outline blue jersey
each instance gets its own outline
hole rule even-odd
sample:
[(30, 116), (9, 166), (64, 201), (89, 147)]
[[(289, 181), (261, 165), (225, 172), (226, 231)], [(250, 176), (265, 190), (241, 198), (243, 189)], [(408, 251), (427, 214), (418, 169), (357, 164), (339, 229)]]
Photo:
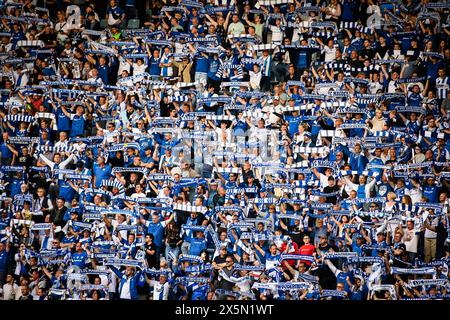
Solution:
[(209, 65), (208, 64), (208, 59), (202, 56), (198, 58), (197, 57), (196, 64), (196, 68), (195, 72), (198, 73), (208, 73), (208, 69)]
[(208, 74), (207, 72), (208, 78), (209, 78), (213, 80), (219, 80), (219, 77), (216, 75), (219, 69), (220, 65), (220, 61), (219, 59), (215, 59), (211, 57), (209, 59), (209, 63)]
[(233, 131), (234, 135), (244, 135), (245, 133), (248, 129), (249, 128), (247, 123), (245, 121), (241, 120), (237, 120), (233, 128)]
[(107, 180), (110, 178), (111, 174), (111, 168), (109, 164), (105, 165), (102, 169), (97, 163), (94, 163), (93, 168), (93, 172), (96, 177), (96, 183), (95, 187), (98, 188), (100, 188), (101, 182), (103, 179)]
[(192, 300), (206, 300), (208, 291), (209, 291), (209, 286), (206, 282), (206, 284), (202, 284), (194, 283), (187, 287), (192, 291)]
[(61, 239), (61, 243), (65, 244), (76, 243), (77, 241), (76, 237), (74, 236), (69, 236), (71, 237), (64, 236), (62, 240)]
[(147, 226), (147, 234), (152, 234), (154, 237), (154, 241), (155, 245), (160, 247), (163, 245), (164, 235), (164, 226), (161, 222), (155, 223), (154, 223), (150, 221)]
[(104, 84), (109, 84), (109, 69), (108, 65), (104, 64), (105, 65), (97, 65), (98, 74), (101, 79), (102, 80)]
[(10, 159), (11, 160), (13, 155), (11, 151), (6, 145), (6, 143), (2, 143), (0, 146), (0, 148), (1, 156), (2, 160)]
[(301, 121), (301, 117), (287, 116), (285, 116), (285, 120), (288, 122), (289, 126), (289, 133), (290, 137), (293, 137), (295, 133), (299, 132), (298, 131), (298, 128)]
[(438, 201), (438, 188), (435, 186), (430, 186), (426, 185), (428, 186), (423, 187), (423, 196), (427, 198), (428, 198), (428, 202), (433, 203), (437, 203)]
[(85, 123), (85, 119), (84, 115), (79, 116), (79, 115), (74, 114), (73, 116), (72, 114), (72, 122), (70, 134), (70, 137), (82, 136), (84, 135)]
[(11, 182), (11, 197), (13, 198), (15, 195), (20, 193), (21, 192), (20, 185), (24, 182), (16, 179), (13, 179)]
[(408, 97), (408, 105), (412, 107), (421, 107), (422, 101), (423, 100), (423, 96), (419, 93), (420, 94), (410, 93)]
[(6, 270), (7, 263), (8, 259), (8, 252), (5, 251), (7, 250), (4, 250), (0, 252), (0, 272), (4, 273)]
[(76, 191), (64, 180), (60, 180), (58, 181), (59, 189), (59, 197), (63, 198), (65, 201), (70, 202), (74, 199)]
[(68, 131), (71, 129), (70, 124), (70, 120), (64, 113), (61, 108), (58, 108), (56, 114), (58, 130), (63, 131)]
[(343, 283), (344, 285), (344, 290), (348, 292), (349, 292), (349, 288), (350, 289), (346, 280), (347, 276), (349, 276), (349, 274), (341, 271), (336, 276), (337, 283)]
[(190, 248), (189, 253), (190, 255), (199, 256), (202, 250), (206, 249), (207, 247), (207, 243), (205, 239), (203, 238), (194, 238), (190, 240)]
[(80, 253), (77, 252), (73, 254), (72, 255), (72, 263), (77, 266), (81, 269), (83, 269), (86, 267), (86, 263), (88, 258), (88, 254), (84, 251)]
[(155, 59), (153, 56), (152, 56), (149, 61), (149, 74), (153, 76), (159, 76), (161, 73), (161, 69), (159, 65), (161, 60), (160, 58)]

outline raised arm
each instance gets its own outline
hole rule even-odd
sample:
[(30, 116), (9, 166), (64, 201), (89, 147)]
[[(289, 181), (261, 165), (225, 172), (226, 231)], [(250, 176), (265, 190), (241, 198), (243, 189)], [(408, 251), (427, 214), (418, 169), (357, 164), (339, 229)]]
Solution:
[(39, 157), (39, 159), (43, 161), (46, 165), (50, 167), (50, 169), (54, 169), (53, 168), (55, 164), (54, 162), (50, 160), (45, 156), (42, 154), (40, 154)]

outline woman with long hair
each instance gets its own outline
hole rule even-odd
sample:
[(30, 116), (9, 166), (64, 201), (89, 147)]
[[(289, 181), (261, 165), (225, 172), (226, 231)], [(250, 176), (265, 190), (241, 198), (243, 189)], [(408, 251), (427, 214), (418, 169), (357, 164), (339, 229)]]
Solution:
[(180, 246), (183, 241), (181, 237), (180, 236), (180, 230), (177, 224), (173, 221), (172, 221), (166, 226), (165, 231), (165, 256), (166, 260), (171, 261), (173, 260), (173, 257), (178, 258), (178, 257), (180, 253)]

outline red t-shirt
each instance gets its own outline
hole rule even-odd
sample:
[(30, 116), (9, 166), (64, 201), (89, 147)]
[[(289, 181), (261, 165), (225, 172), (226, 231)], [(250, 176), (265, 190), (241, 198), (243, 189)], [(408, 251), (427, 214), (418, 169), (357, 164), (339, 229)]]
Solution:
[[(303, 255), (307, 255), (312, 256), (315, 250), (315, 249), (314, 245), (310, 244), (306, 245), (304, 245), (300, 247), (299, 252), (299, 254)], [(311, 261), (299, 260), (305, 263), (305, 264), (309, 266), (311, 265)]]

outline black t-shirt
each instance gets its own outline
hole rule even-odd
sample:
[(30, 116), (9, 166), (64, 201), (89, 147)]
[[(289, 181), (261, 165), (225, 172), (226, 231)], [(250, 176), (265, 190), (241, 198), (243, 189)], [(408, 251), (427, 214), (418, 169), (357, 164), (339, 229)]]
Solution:
[(156, 245), (154, 243), (148, 244), (147, 243), (144, 245), (146, 256), (146, 258), (148, 265), (149, 268), (156, 267), (156, 251), (155, 252), (153, 255), (148, 253), (147, 250), (156, 250), (156, 249)]
[(180, 234), (179, 230), (170, 230), (166, 228), (165, 231), (165, 237), (169, 246), (172, 248), (175, 248), (181, 239), (179, 234)]
[(120, 158), (112, 157), (107, 161), (112, 165), (110, 166), (115, 167), (123, 167), (124, 165), (124, 161), (123, 157)]
[(374, 49), (368, 48), (363, 48), (361, 51), (360, 56), (364, 58), (371, 59), (373, 59), (375, 55), (375, 54), (373, 50)]
[[(338, 191), (340, 188), (336, 185), (332, 186), (334, 187), (327, 186), (323, 189), (323, 193), (332, 193)], [(326, 197), (326, 202), (329, 203), (336, 204), (337, 200), (337, 195), (334, 196)]]
[(295, 226), (290, 226), (288, 227), (289, 233), (290, 238), (291, 236), (292, 241), (296, 243), (299, 247), (304, 244), (303, 241), (303, 236), (309, 234), (304, 229), (303, 233), (300, 229), (299, 226), (293, 225)]
[(26, 156), (22, 155), (18, 157), (18, 161), (17, 161), (19, 166), (24, 166), (28, 168), (33, 165), (33, 158), (29, 155)]
[(325, 253), (329, 251), (332, 247), (331, 245), (327, 244), (324, 246), (319, 245), (319, 248), (318, 248), (321, 252)]
[(41, 40), (46, 44), (50, 44), (54, 41), (56, 41), (56, 34), (52, 33), (48, 34), (45, 33), (39, 36), (40, 41)]
[(220, 255), (216, 256), (213, 260), (213, 262), (215, 262), (217, 264), (221, 264), (225, 262), (226, 260), (226, 256), (222, 257)]
[[(234, 287), (235, 283), (228, 281), (223, 278), (222, 278), (220, 282), (219, 283), (219, 288), (222, 289), (232, 291), (233, 287)], [(226, 269), (228, 268), (223, 268), (223, 270), (228, 277), (231, 277), (234, 273), (235, 271), (233, 267), (231, 270)]]
[(377, 54), (378, 52), (380, 56), (383, 60), (383, 58), (388, 50), (389, 50), (389, 46), (387, 45), (386, 44), (383, 48), (383, 46), (379, 46), (376, 50)]
[(225, 202), (225, 197), (219, 195), (219, 194), (215, 194), (217, 195), (214, 195), (213, 200), (213, 207), (219, 206), (223, 206)]

